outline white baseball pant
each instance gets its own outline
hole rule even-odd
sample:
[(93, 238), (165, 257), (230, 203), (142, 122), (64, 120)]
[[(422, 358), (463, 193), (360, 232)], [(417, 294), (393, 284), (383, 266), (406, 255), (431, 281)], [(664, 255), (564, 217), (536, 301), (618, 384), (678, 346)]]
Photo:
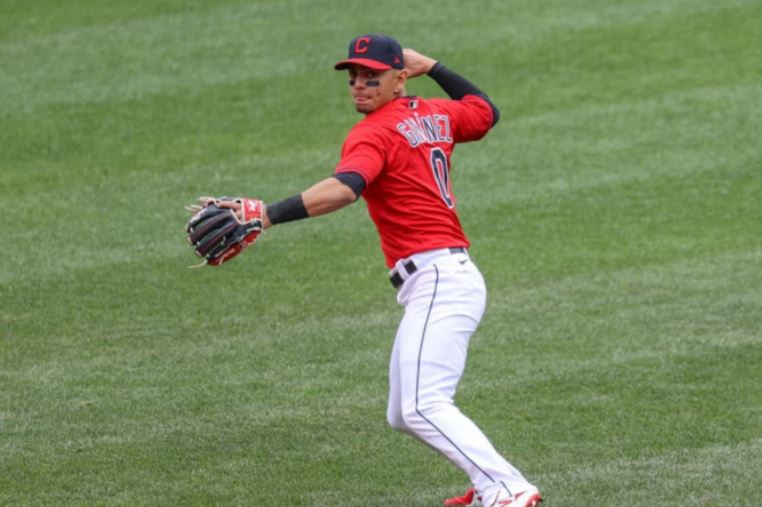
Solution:
[[(482, 274), (465, 253), (451, 253), (450, 249), (439, 249), (420, 253), (399, 261), (393, 270), (399, 272), (404, 281), (397, 294), (397, 302), (406, 309), (395, 339), (390, 362), (390, 389), (387, 418), (390, 425), (419, 439), (442, 454), (466, 473), (477, 490), (481, 492), (499, 481), (511, 492), (521, 492), (531, 486), (521, 473), (500, 455), (480, 429), (454, 405), (453, 397), (465, 367), (469, 340), (479, 323), (485, 308), (486, 290)], [(411, 275), (403, 266), (412, 261), (418, 269)]]

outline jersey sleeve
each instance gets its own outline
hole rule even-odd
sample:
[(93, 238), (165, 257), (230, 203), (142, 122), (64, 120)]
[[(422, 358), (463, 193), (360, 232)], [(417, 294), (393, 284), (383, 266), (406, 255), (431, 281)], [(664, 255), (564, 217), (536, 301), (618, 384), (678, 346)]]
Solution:
[(494, 120), (492, 107), (485, 99), (477, 95), (467, 95), (459, 100), (452, 100), (448, 101), (448, 111), (453, 121), (453, 136), (455, 142), (465, 142), (478, 140), (485, 136), (493, 125)]
[(357, 125), (349, 133), (342, 147), (341, 158), (334, 173), (351, 172), (360, 174), (365, 181), (366, 185), (371, 183), (381, 172), (385, 164), (384, 137), (375, 129)]

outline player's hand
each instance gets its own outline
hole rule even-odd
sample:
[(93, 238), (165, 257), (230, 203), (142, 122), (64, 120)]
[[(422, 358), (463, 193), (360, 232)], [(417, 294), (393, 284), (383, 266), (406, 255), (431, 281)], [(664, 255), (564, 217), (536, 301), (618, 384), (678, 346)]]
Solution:
[(411, 78), (426, 74), (430, 71), (433, 66), (437, 63), (437, 60), (424, 55), (410, 48), (405, 48), (403, 51), (403, 56), (406, 68), (408, 72), (408, 77)]

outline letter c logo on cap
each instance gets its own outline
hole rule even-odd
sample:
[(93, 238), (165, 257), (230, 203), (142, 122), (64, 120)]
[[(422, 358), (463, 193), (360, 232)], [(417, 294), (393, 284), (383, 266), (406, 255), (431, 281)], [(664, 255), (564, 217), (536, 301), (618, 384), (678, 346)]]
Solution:
[(355, 53), (360, 54), (364, 53), (368, 51), (368, 47), (372, 39), (368, 37), (361, 37), (357, 39), (355, 46)]

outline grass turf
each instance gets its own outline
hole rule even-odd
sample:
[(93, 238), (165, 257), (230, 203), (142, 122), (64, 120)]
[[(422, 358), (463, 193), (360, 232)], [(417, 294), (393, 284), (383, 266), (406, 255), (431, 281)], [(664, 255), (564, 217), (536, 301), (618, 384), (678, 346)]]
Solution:
[[(330, 216), (274, 228), (247, 254), (221, 269), (187, 270), (194, 259), (184, 244), (182, 204), (200, 194), (246, 194), (269, 200), (284, 197), (331, 173), (344, 133), (358, 119), (347, 99), (344, 76), (330, 70), (353, 35), (381, 29), (467, 75), (495, 99), (504, 119), (483, 143), (459, 147), (454, 159), (454, 183), (462, 217), (490, 291), (487, 314), (476, 336), (457, 400), (509, 458), (543, 489), (548, 507), (595, 505), (756, 505), (762, 465), (762, 264), (761, 47), (757, 42), (760, 1), (657, 0), (617, 2), (575, 0), (416, 4), (395, 1), (356, 7), (353, 3), (292, 1), (28, 2), (8, 0), (0, 5), (0, 186), (4, 255), (0, 274), (0, 505), (371, 505), (430, 506), (464, 489), (467, 479), (431, 451), (385, 427), (386, 363), (400, 310), (393, 301), (374, 230), (361, 203)], [(425, 79), (410, 83), (411, 93), (442, 95)]]

